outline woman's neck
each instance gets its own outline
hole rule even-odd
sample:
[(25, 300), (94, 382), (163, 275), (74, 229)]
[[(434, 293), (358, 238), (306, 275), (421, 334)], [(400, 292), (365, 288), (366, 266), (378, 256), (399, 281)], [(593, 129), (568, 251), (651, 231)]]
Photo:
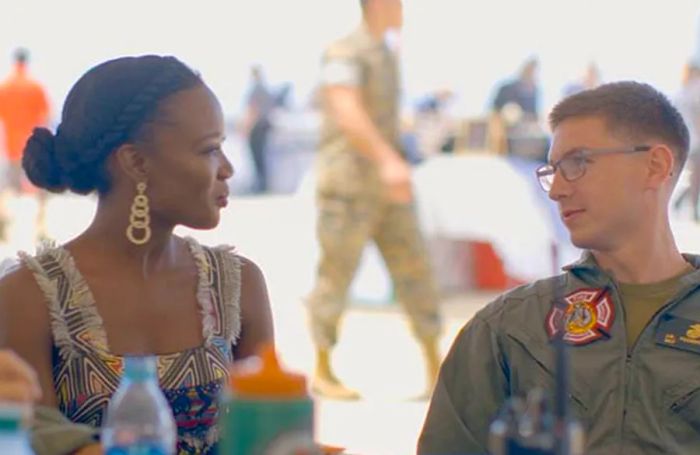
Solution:
[[(98, 202), (96, 213), (91, 223), (79, 238), (91, 251), (98, 251), (115, 261), (125, 265), (132, 264), (143, 269), (146, 274), (171, 266), (176, 262), (180, 248), (180, 243), (178, 239), (173, 233), (174, 226), (158, 222), (157, 217), (151, 216), (149, 225), (150, 231), (150, 237), (148, 241), (141, 245), (134, 244), (126, 235), (129, 222), (130, 207), (122, 207), (110, 200), (101, 197)], [(134, 236), (140, 238), (145, 234), (144, 229), (134, 229)]]

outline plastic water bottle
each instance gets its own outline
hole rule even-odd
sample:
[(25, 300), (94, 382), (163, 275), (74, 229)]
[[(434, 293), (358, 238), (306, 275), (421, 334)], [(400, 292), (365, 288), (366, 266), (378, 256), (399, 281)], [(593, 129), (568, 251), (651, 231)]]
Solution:
[(103, 425), (101, 439), (105, 455), (171, 455), (175, 453), (177, 431), (171, 408), (159, 387), (157, 378), (155, 357), (124, 357), (124, 374), (120, 383), (109, 404), (105, 421)]
[(0, 452), (4, 455), (33, 455), (29, 441), (28, 435), (23, 424), (29, 411), (26, 405), (22, 405), (13, 403), (0, 403)]
[(272, 345), (262, 347), (259, 362), (233, 366), (229, 389), (224, 391), (222, 398), (222, 413), (219, 420), (220, 438), (219, 455), (319, 455), (320, 451), (314, 440), (314, 405), (307, 392), (305, 376), (282, 370)]

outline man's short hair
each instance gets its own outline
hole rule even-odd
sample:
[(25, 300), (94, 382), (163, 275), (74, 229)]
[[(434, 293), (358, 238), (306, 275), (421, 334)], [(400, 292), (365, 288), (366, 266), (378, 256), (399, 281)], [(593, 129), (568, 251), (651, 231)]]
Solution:
[(27, 49), (23, 48), (19, 48), (14, 51), (13, 55), (15, 63), (19, 63), (23, 64), (28, 62), (29, 57), (29, 53)]
[(671, 148), (677, 161), (676, 168), (681, 170), (688, 156), (689, 140), (688, 129), (680, 113), (663, 94), (648, 84), (631, 81), (621, 81), (602, 85), (594, 89), (583, 91), (563, 99), (554, 107), (549, 116), (549, 123), (552, 131), (565, 120), (576, 117), (593, 116), (603, 117), (610, 132), (626, 135), (635, 140), (642, 141), (652, 138), (658, 139)]

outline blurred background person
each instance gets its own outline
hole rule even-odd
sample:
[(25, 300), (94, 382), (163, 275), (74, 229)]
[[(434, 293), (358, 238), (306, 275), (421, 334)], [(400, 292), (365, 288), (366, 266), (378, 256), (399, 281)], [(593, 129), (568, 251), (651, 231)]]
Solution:
[(506, 110), (515, 108), (519, 109), (521, 118), (536, 120), (539, 118), (539, 101), (540, 91), (537, 78), (538, 62), (537, 58), (531, 56), (523, 65), (517, 77), (502, 84), (498, 87), (497, 92), (492, 105), (492, 110), (499, 113), (503, 113), (505, 108)]
[(28, 72), (29, 52), (21, 47), (14, 52), (14, 67), (11, 74), (0, 84), (0, 122), (3, 126), (5, 142), (3, 146), (7, 165), (2, 194), (0, 198), (0, 239), (4, 239), (10, 219), (7, 204), (10, 194), (18, 195), (27, 192), (34, 193), (38, 195), (39, 207), (36, 223), (38, 238), (46, 237), (45, 214), (46, 194), (32, 186), (28, 181), (21, 166), (22, 151), (34, 127), (48, 125), (49, 107), (48, 97), (42, 85), (31, 77)]
[(584, 73), (579, 80), (572, 81), (565, 86), (562, 93), (563, 97), (570, 96), (584, 90), (587, 90), (595, 88), (600, 85), (602, 81), (599, 69), (595, 62), (589, 62), (585, 69)]
[(493, 126), (503, 132), (499, 135), (505, 139), (498, 146), (497, 152), (505, 153), (539, 161), (545, 161), (548, 144), (548, 139), (539, 122), (540, 89), (537, 75), (539, 63), (536, 57), (530, 57), (523, 65), (517, 77), (500, 85), (492, 102)]
[(448, 153), (454, 151), (454, 133), (455, 123), (450, 110), (450, 104), (454, 98), (454, 92), (447, 88), (440, 88), (425, 95), (416, 102), (412, 128), (416, 139), (417, 154), (421, 160), (442, 152)]
[(681, 88), (674, 101), (688, 128), (690, 143), (687, 166), (689, 173), (689, 185), (679, 196), (674, 203), (674, 209), (679, 209), (683, 204), (687, 204), (691, 209), (692, 218), (696, 221), (700, 220), (700, 211), (698, 207), (700, 196), (700, 145), (699, 141), (700, 127), (700, 60), (693, 59), (686, 64)]
[(318, 211), (317, 233), (321, 251), (315, 286), (308, 299), (312, 337), (316, 348), (316, 362), (312, 388), (318, 395), (342, 399), (357, 399), (359, 394), (343, 385), (334, 373), (331, 363), (331, 350), (337, 342), (338, 326), (346, 305), (347, 294), (365, 246), (371, 240), (376, 243), (389, 271), (398, 299), (404, 307), (425, 355), (427, 370), (427, 392), (431, 391), (436, 378), (439, 362), (438, 341), (441, 325), (438, 309), (438, 296), (427, 255), (427, 251), (416, 217), (410, 167), (400, 145), (399, 110), (399, 74), (396, 56), (389, 47), (386, 38), (389, 31), (399, 29), (402, 24), (402, 0), (362, 0), (363, 21), (353, 33), (331, 44), (324, 54), (321, 71), (323, 124), (319, 145), (316, 194)]
[(255, 171), (255, 179), (252, 189), (252, 193), (265, 193), (268, 189), (268, 169), (266, 159), (266, 151), (270, 130), (272, 125), (270, 116), (276, 102), (275, 98), (266, 83), (261, 66), (256, 65), (251, 68), (251, 85), (247, 97), (247, 106), (244, 126), (247, 136), (249, 148)]

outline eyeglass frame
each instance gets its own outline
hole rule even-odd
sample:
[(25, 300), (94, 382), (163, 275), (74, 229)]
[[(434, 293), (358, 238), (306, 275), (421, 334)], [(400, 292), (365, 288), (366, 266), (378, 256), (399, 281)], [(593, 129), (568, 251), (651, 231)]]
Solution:
[[(541, 188), (546, 192), (550, 191), (553, 183), (553, 179), (562, 162), (574, 158), (587, 158), (591, 156), (621, 153), (626, 154), (650, 151), (653, 147), (650, 145), (638, 145), (628, 149), (612, 148), (591, 149), (587, 148), (582, 148), (574, 150), (568, 153), (563, 157), (553, 163), (546, 163), (536, 169), (535, 174)], [(568, 178), (564, 172), (561, 172), (562, 177), (568, 182), (572, 182), (581, 178), (586, 174), (587, 168), (585, 164), (581, 166), (582, 169), (581, 174), (573, 178)], [(548, 188), (544, 185), (542, 179), (552, 176), (552, 182), (548, 184)], [(545, 168), (548, 172), (551, 167), (551, 171), (544, 175)]]

